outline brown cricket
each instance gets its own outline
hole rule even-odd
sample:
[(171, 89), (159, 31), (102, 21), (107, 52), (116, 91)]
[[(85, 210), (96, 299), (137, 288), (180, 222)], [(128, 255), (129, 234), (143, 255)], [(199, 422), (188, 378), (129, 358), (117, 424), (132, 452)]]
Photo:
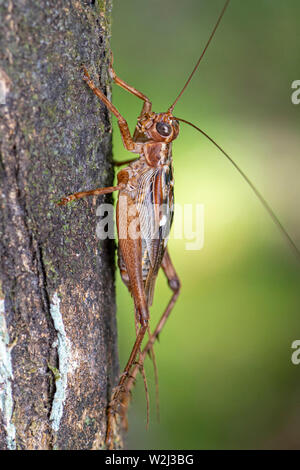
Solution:
[[(172, 154), (172, 142), (179, 134), (179, 121), (185, 122), (195, 128), (210, 140), (231, 162), (250, 186), (278, 227), (299, 256), (299, 251), (294, 243), (270, 207), (248, 178), (226, 152), (210, 137), (195, 125), (183, 119), (173, 116), (174, 107), (188, 85), (213, 37), (229, 3), (227, 0), (219, 16), (216, 24), (193, 70), (177, 98), (165, 113), (156, 113), (152, 111), (152, 103), (145, 95), (126, 83), (116, 75), (111, 62), (109, 66), (109, 73), (114, 82), (144, 102), (133, 136), (131, 136), (127, 122), (115, 107), (94, 83), (85, 67), (83, 67), (85, 82), (112, 113), (116, 116), (125, 148), (140, 157), (127, 161), (114, 163), (118, 166), (125, 164), (129, 165), (118, 173), (118, 185), (75, 193), (61, 199), (58, 205), (64, 205), (73, 200), (89, 196), (101, 195), (119, 191), (117, 207), (118, 251), (118, 262), (122, 279), (133, 297), (135, 310), (136, 339), (126, 365), (117, 385), (114, 389), (107, 410), (107, 423), (106, 444), (109, 449), (113, 449), (114, 428), (117, 414), (121, 416), (124, 427), (128, 426), (126, 418), (130, 392), (134, 384), (137, 373), (141, 371), (147, 393), (147, 387), (143, 365), (147, 353), (151, 353), (156, 374), (155, 358), (153, 350), (153, 345), (166, 322), (180, 293), (180, 281), (171, 260), (167, 247), (167, 243), (173, 217), (173, 192), (174, 188)], [(149, 325), (149, 308), (152, 303), (156, 278), (161, 267), (172, 291), (172, 296), (155, 329), (151, 334)], [(143, 350), (140, 347), (147, 331), (150, 337)], [(137, 230), (132, 233), (128, 229), (133, 222)]]

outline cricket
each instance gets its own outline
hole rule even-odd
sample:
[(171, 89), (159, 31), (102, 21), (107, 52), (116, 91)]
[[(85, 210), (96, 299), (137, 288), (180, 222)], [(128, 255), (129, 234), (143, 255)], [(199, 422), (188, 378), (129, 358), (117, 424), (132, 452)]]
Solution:
[[(113, 449), (116, 420), (120, 419), (124, 428), (127, 429), (127, 413), (131, 392), (139, 371), (143, 378), (147, 401), (147, 422), (149, 418), (149, 408), (148, 389), (144, 365), (145, 358), (149, 354), (154, 366), (157, 388), (157, 371), (154, 348), (154, 344), (165, 325), (179, 296), (181, 287), (180, 279), (173, 264), (167, 245), (174, 214), (174, 189), (172, 143), (179, 135), (181, 125), (189, 125), (211, 142), (234, 167), (258, 199), (298, 258), (300, 258), (299, 249), (271, 207), (249, 178), (228, 153), (211, 137), (196, 125), (175, 114), (175, 108), (199, 67), (201, 61), (216, 33), (231, 0), (226, 0), (208, 39), (193, 69), (176, 97), (165, 112), (156, 113), (152, 109), (152, 101), (145, 95), (119, 77), (115, 71), (112, 56), (109, 67), (109, 74), (114, 83), (144, 103), (132, 136), (126, 120), (120, 113), (117, 108), (95, 84), (88, 70), (88, 64), (83, 64), (83, 79), (87, 84), (87, 92), (92, 91), (116, 118), (125, 149), (134, 154), (134, 158), (121, 162), (115, 162), (116, 166), (126, 166), (118, 172), (116, 186), (87, 190), (68, 195), (62, 198), (58, 204), (63, 206), (72, 201), (89, 196), (97, 196), (115, 192), (119, 193), (116, 210), (119, 239), (118, 244), (118, 263), (122, 280), (131, 294), (134, 304), (134, 314), (136, 338), (125, 367), (116, 386), (113, 390), (107, 410), (106, 448)], [(171, 298), (155, 328), (150, 328), (150, 310), (153, 300), (157, 277), (161, 268), (171, 289)], [(134, 222), (138, 230), (134, 233), (127, 228)], [(125, 231), (126, 237), (119, 235)]]

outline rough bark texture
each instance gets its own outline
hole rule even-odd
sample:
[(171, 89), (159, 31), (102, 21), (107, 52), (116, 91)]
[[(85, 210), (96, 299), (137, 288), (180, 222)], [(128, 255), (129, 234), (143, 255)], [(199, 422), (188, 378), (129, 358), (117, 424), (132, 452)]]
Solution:
[(111, 130), (108, 112), (82, 80), (80, 66), (84, 63), (106, 93), (110, 93), (107, 70), (110, 30), (111, 0), (93, 1), (73, 0), (39, 1), (21, 0), (14, 2), (8, 0), (0, 3), (1, 28), (0, 35), (0, 146), (1, 209), (0, 232), (1, 265), (0, 320), (0, 449), (98, 449), (104, 446), (107, 400), (118, 371), (117, 359), (114, 288), (114, 245), (112, 241), (96, 239), (96, 209), (100, 202), (112, 201), (109, 196), (79, 201), (62, 208), (55, 204), (62, 196), (76, 191), (111, 185), (113, 176), (111, 156)]

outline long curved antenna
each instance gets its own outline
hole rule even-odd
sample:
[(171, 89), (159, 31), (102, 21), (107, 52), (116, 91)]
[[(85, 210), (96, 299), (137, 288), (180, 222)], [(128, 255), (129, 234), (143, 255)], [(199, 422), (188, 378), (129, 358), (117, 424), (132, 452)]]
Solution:
[(223, 16), (228, 5), (230, 0), (226, 0), (225, 4), (219, 16), (216, 24), (198, 60), (193, 70), (189, 76), (184, 86), (179, 94), (171, 106), (170, 105), (169, 111), (172, 112), (177, 102), (180, 98), (187, 87), (198, 67), (216, 31)]
[(251, 188), (265, 209), (268, 213), (279, 230), (294, 251), (299, 259), (300, 261), (300, 251), (299, 249), (280, 221), (264, 198), (251, 181), (246, 175), (232, 158), (225, 152), (223, 148), (219, 145), (206, 133), (198, 127), (192, 123), (188, 121), (177, 117), (173, 118), (188, 124), (197, 130), (202, 134), (216, 146), (225, 156), (232, 164), (244, 179)]

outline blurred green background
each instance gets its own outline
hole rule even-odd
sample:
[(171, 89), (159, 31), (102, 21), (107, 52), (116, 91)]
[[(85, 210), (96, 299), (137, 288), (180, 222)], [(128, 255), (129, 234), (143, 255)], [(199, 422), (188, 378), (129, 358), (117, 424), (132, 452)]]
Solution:
[[(169, 248), (174, 264), (182, 282), (182, 293), (155, 349), (158, 363), (160, 395), (160, 423), (156, 420), (154, 378), (152, 365), (147, 358), (147, 372), (151, 395), (150, 428), (146, 431), (146, 403), (141, 377), (134, 391), (129, 416), (130, 429), (125, 443), (131, 449), (300, 448), (300, 367), (291, 363), (291, 342), (300, 338), (300, 268), (294, 255), (250, 189), (220, 152), (192, 128), (181, 123), (181, 132), (173, 147), (175, 178), (175, 199), (178, 204), (203, 203), (205, 210), (205, 244), (201, 251), (186, 251), (186, 240), (170, 240)], [(260, 189), (296, 242), (300, 246), (299, 186), (300, 107), (291, 103), (291, 81), (300, 79), (299, 58), (300, 34), (299, 24), (300, 6), (299, 0), (254, 0), (247, 2), (232, 0), (214, 39), (189, 87), (177, 105), (175, 115), (190, 120), (207, 132), (231, 155)], [(162, 1), (114, 0), (112, 38), (115, 68), (120, 77), (150, 97), (155, 111), (165, 111), (179, 92), (206, 42), (223, 4), (223, 0), (168, 0)], [(117, 275), (117, 289), (120, 368), (125, 365), (134, 340), (133, 301)], [(113, 102), (127, 119), (133, 131), (142, 102), (114, 85)], [(158, 280), (151, 320), (153, 329), (171, 295), (163, 274)], [(130, 157), (123, 147), (114, 118), (114, 157), (120, 160)]]

